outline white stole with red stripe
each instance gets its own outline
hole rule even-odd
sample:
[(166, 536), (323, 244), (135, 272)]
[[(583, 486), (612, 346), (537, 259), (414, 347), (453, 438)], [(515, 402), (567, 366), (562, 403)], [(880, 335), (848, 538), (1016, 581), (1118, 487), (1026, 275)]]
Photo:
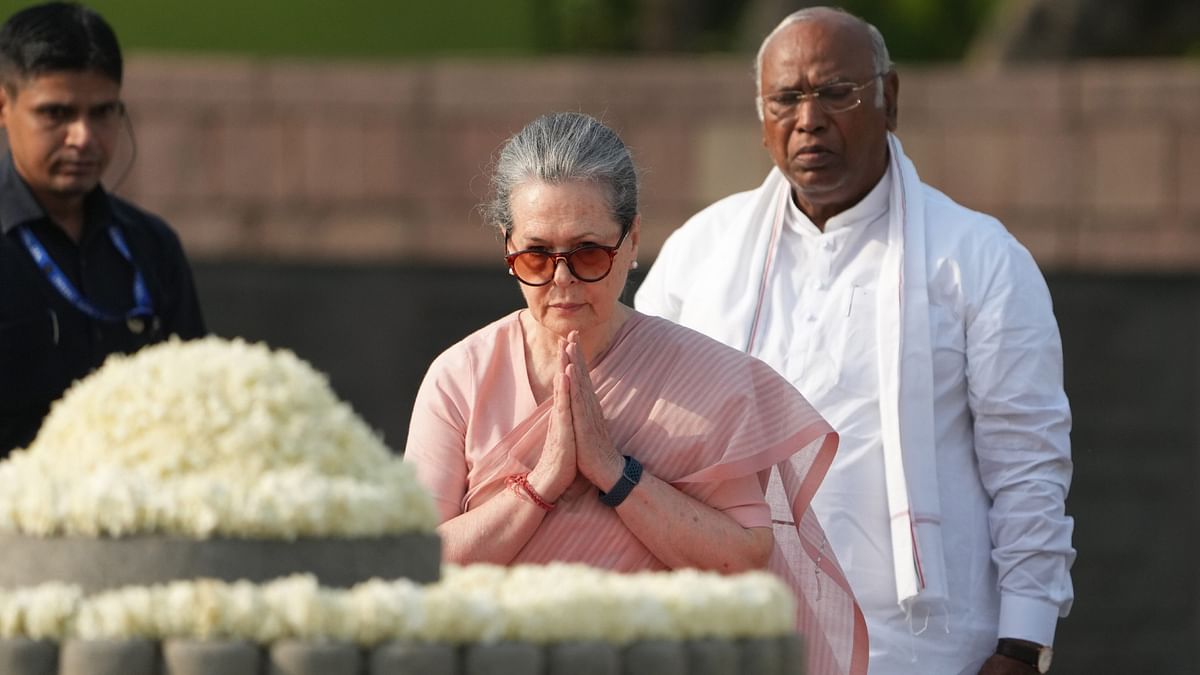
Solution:
[(919, 604), (929, 608), (945, 603), (947, 595), (936, 462), (933, 402), (933, 376), (925, 244), (926, 225), (922, 185), (911, 161), (904, 154), (898, 138), (889, 134), (890, 164), (892, 179), (888, 217), (888, 246), (883, 258), (877, 292), (877, 341), (879, 348), (879, 397), (881, 417), (881, 433), (889, 509), (894, 571), (899, 605), (909, 614)]

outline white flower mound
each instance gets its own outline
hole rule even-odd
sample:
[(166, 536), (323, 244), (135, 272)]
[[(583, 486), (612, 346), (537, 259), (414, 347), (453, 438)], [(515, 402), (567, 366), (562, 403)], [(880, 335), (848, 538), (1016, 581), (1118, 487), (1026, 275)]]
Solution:
[(438, 517), (430, 497), (417, 482), (411, 468), (391, 453), (349, 406), (335, 397), (325, 377), (290, 351), (212, 337), (185, 343), (175, 339), (145, 349), (132, 356), (114, 355), (99, 370), (71, 387), (54, 405), (35, 441), (0, 465), (0, 530), (45, 536), (66, 534), (90, 536), (159, 533), (205, 538), (215, 536), (291, 539), (302, 536), (361, 537), (434, 530)]
[(368, 647), (392, 640), (454, 644), (486, 643), (507, 640), (542, 644), (586, 640), (621, 645), (644, 639), (742, 638), (783, 636), (794, 632), (795, 600), (787, 586), (772, 574), (760, 571), (728, 576), (688, 570), (624, 575), (573, 564), (505, 568), (487, 565), (448, 566), (443, 580), (425, 587), (404, 579), (391, 581), (371, 580), (347, 590), (322, 589), (311, 575), (297, 575), (262, 584), (207, 580), (181, 581), (159, 586), (125, 588), (84, 598), (73, 586), (47, 585), (11, 594), (0, 590), (0, 637), (27, 637), (58, 640), (74, 637), (86, 639), (173, 638), (234, 639), (266, 644), (284, 639), (349, 641)]

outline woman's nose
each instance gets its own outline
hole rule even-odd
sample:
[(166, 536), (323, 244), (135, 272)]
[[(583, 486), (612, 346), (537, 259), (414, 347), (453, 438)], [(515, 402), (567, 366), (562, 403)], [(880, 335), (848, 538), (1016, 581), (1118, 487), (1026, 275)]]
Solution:
[(574, 276), (569, 269), (566, 258), (554, 258), (555, 270), (553, 280), (556, 285), (567, 285), (574, 282)]

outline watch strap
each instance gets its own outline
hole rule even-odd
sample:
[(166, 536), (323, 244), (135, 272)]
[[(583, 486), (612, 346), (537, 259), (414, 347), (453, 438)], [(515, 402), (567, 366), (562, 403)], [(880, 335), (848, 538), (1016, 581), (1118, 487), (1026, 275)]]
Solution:
[(1038, 646), (1007, 638), (1000, 638), (994, 653), (1023, 662), (1033, 668), (1039, 673), (1048, 673), (1050, 662), (1050, 647)]
[(613, 487), (607, 492), (599, 492), (599, 500), (607, 506), (615, 508), (622, 503), (641, 479), (643, 472), (643, 467), (637, 460), (625, 454), (625, 462), (621, 476)]

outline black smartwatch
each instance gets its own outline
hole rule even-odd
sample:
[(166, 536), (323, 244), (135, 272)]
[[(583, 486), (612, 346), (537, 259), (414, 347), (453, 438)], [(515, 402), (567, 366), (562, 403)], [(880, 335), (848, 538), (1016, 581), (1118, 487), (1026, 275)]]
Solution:
[(1004, 656), (1023, 662), (1036, 669), (1038, 673), (1043, 674), (1048, 672), (1050, 668), (1053, 654), (1053, 649), (1049, 646), (1035, 645), (1022, 641), (1006, 638), (1000, 638), (995, 653)]
[(599, 498), (602, 503), (610, 507), (616, 507), (621, 504), (640, 480), (643, 472), (643, 467), (637, 460), (625, 454), (625, 463), (621, 476), (613, 487), (607, 492), (599, 492)]

